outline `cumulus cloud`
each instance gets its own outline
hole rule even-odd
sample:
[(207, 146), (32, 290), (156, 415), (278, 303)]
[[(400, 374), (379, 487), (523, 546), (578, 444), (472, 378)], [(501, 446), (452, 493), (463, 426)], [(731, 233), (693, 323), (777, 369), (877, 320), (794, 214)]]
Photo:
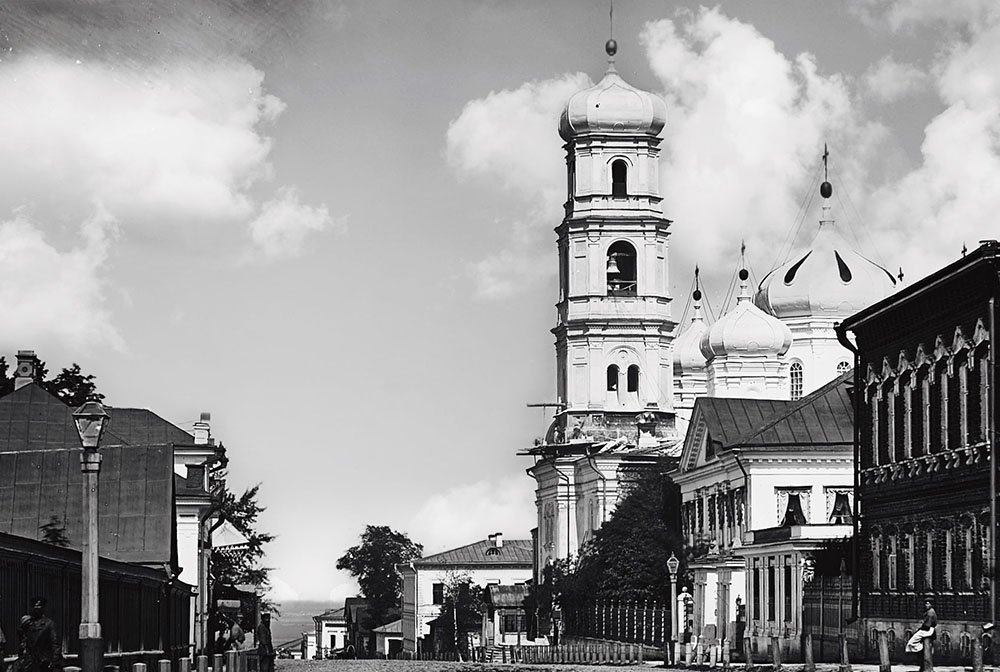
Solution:
[[(921, 149), (922, 163), (899, 180), (886, 184), (873, 195), (871, 202), (872, 219), (879, 229), (878, 235), (905, 255), (904, 267), (912, 280), (956, 259), (963, 244), (973, 246), (982, 238), (996, 237), (995, 217), (1000, 205), (1000, 120), (1000, 73), (994, 65), (1000, 61), (1000, 12), (974, 12), (969, 2), (965, 25), (951, 37), (940, 51), (934, 69), (936, 87), (946, 108), (927, 124)], [(925, 5), (915, 2), (893, 4), (889, 10), (905, 11), (909, 21), (935, 22), (944, 20), (932, 11), (918, 12)]]
[(39, 205), (80, 211), (96, 199), (129, 226), (161, 226), (193, 221), (198, 223), (228, 221), (250, 216), (254, 209), (247, 187), (272, 173), (267, 160), (272, 141), (260, 132), (260, 126), (276, 118), (284, 104), (262, 90), (263, 73), (245, 63), (185, 64), (162, 69), (150, 77), (141, 71), (119, 70), (99, 62), (83, 64), (47, 56), (4, 63), (0, 72), (12, 104), (0, 108), (0, 125), (9, 130), (0, 139), (0, 152), (14, 160), (4, 162), (0, 174), (11, 194)]
[(890, 56), (886, 56), (867, 70), (863, 78), (867, 96), (879, 102), (886, 103), (892, 103), (910, 94), (923, 90), (929, 83), (928, 74), (913, 64), (899, 62)]
[[(115, 221), (122, 236), (140, 239), (171, 237), (184, 241), (210, 236), (219, 241), (230, 235), (244, 236), (260, 249), (259, 258), (287, 258), (301, 250), (305, 237), (332, 227), (327, 207), (301, 204), (294, 188), (283, 188), (261, 206), (258, 202), (274, 175), (269, 156), (273, 144), (265, 129), (281, 114), (285, 104), (264, 90), (263, 73), (245, 61), (222, 58), (213, 62), (171, 61), (146, 68), (120, 67), (98, 60), (86, 62), (49, 54), (24, 56), (0, 62), (0, 79), (9, 103), (0, 107), (0, 153), (7, 159), (0, 164), (0, 214), (26, 207), (32, 218), (17, 217), (6, 224), (5, 255), (26, 243), (41, 267), (58, 266), (55, 254), (71, 260), (59, 274), (74, 273), (76, 290), (50, 291), (37, 315), (20, 320), (24, 327), (33, 324), (41, 330), (21, 336), (34, 342), (45, 337), (46, 315), (63, 314), (62, 326), (51, 326), (62, 340), (86, 344), (106, 342), (122, 347), (118, 334), (111, 327), (101, 292), (109, 237), (89, 238), (83, 250), (58, 252), (72, 244), (72, 233), (80, 221)], [(73, 294), (80, 311), (97, 306), (88, 319), (72, 320), (58, 309)], [(16, 300), (8, 288), (8, 304)]]
[[(288, 187), (280, 189), (277, 198), (264, 203), (259, 214), (249, 225), (251, 237), (263, 256), (271, 260), (296, 256), (301, 252), (304, 241), (308, 234), (334, 227), (334, 222), (325, 206), (313, 207), (300, 203), (297, 190)], [(343, 228), (343, 220), (336, 222), (336, 228)]]
[(853, 107), (848, 82), (838, 74), (822, 75), (813, 56), (802, 53), (791, 59), (752, 26), (726, 16), (717, 9), (702, 9), (694, 13), (680, 12), (675, 20), (649, 22), (641, 35), (652, 69), (662, 82), (669, 109), (661, 168), (661, 183), (665, 215), (675, 220), (671, 250), (675, 281), (699, 262), (703, 275), (719, 286), (732, 272), (742, 239), (746, 239), (750, 258), (764, 261), (768, 268), (776, 261), (774, 254), (794, 224), (801, 202), (815, 172), (824, 143), (829, 143), (837, 159), (840, 179), (852, 185), (860, 183), (883, 131), (877, 125), (863, 122)]
[(114, 219), (101, 207), (79, 227), (79, 243), (74, 249), (60, 250), (49, 241), (38, 224), (24, 211), (17, 212), (12, 218), (0, 223), (0, 312), (4, 315), (3, 350), (10, 351), (26, 344), (52, 343), (85, 350), (102, 345), (123, 349), (122, 339), (111, 323), (101, 271), (108, 255), (108, 247), (116, 229)]
[(458, 485), (449, 490), (431, 495), (416, 512), (406, 527), (411, 538), (423, 543), (425, 555), (453, 548), (479, 540), (494, 532), (501, 532), (509, 539), (530, 539), (530, 530), (536, 526), (536, 512), (534, 504), (534, 482), (521, 476), (494, 481), (483, 480), (478, 482)]
[(512, 295), (531, 285), (538, 277), (553, 273), (550, 250), (538, 251), (542, 232), (551, 230), (552, 223), (560, 216), (560, 205), (565, 195), (565, 162), (556, 126), (562, 109), (572, 94), (593, 84), (585, 74), (576, 73), (545, 80), (526, 83), (516, 89), (492, 92), (483, 98), (468, 102), (458, 117), (450, 123), (446, 137), (446, 159), (460, 180), (479, 180), (499, 185), (519, 199), (522, 205), (517, 216), (504, 223), (511, 229), (508, 243), (504, 249), (469, 266), (480, 297), (498, 298)]

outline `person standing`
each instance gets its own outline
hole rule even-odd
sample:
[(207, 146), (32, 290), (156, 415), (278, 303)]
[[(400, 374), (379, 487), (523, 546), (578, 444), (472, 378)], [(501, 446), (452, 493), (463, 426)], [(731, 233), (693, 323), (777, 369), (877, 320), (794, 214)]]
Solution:
[(243, 650), (246, 637), (244, 630), (241, 626), (239, 620), (239, 614), (233, 620), (230, 630), (229, 645), (231, 649), (239, 651), (239, 650)]
[(18, 665), (19, 672), (50, 672), (61, 670), (63, 666), (60, 639), (57, 633), (55, 623), (43, 613), (48, 600), (43, 597), (32, 597), (29, 603), (29, 614), (22, 616), (20, 630), (20, 659)]
[(911, 653), (918, 653), (922, 651), (924, 646), (931, 643), (924, 640), (934, 640), (937, 621), (936, 613), (933, 607), (933, 601), (931, 597), (927, 597), (924, 602), (925, 610), (920, 628), (914, 633), (908, 641), (905, 647), (905, 651)]
[(274, 665), (276, 654), (273, 646), (272, 637), (270, 626), (270, 613), (265, 612), (261, 614), (260, 621), (255, 632), (260, 672), (274, 672)]

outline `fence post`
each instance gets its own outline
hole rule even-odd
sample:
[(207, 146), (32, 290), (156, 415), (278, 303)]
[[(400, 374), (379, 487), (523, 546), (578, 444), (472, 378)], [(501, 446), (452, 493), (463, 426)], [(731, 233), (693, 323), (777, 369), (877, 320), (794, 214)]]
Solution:
[(877, 640), (879, 656), (879, 672), (891, 672), (891, 668), (889, 659), (889, 655), (887, 633), (884, 629), (877, 632)]
[(715, 668), (718, 663), (718, 646), (712, 645), (709, 652), (709, 668)]
[(773, 667), (774, 672), (781, 672), (782, 666), (780, 638), (772, 635), (771, 639), (771, 643)]
[(199, 655), (196, 659), (196, 668), (197, 672), (208, 672), (208, 660), (209, 660), (207, 655)]
[(743, 641), (744, 645), (745, 662), (744, 669), (748, 672), (754, 669), (753, 657), (751, 645), (752, 644), (750, 636), (745, 636)]
[(223, 662), (224, 658), (223, 654), (214, 654), (212, 658), (212, 666), (213, 672), (222, 672), (224, 668), (224, 664)]
[(230, 650), (225, 653), (226, 658), (226, 662), (225, 666), (226, 672), (238, 672), (237, 651), (233, 650)]
[(815, 666), (811, 633), (806, 632), (803, 637), (803, 650), (804, 668), (803, 672), (815, 672), (816, 667)]
[(928, 637), (923, 639), (923, 663), (921, 668), (921, 672), (933, 672), (933, 644), (930, 637)]
[(720, 646), (721, 648), (721, 654), (723, 670), (729, 670), (731, 661), (729, 642), (728, 638), (722, 638)]
[(138, 663), (134, 663), (132, 667), (132, 672), (146, 672), (147, 668), (146, 664), (140, 662)]
[(191, 672), (191, 666), (192, 660), (188, 657), (183, 657), (178, 659), (178, 672)]
[(972, 664), (973, 672), (983, 672), (983, 652), (982, 641), (980, 637), (972, 637)]
[(166, 659), (160, 659), (158, 662), (158, 672), (171, 672), (172, 668), (171, 660)]
[(839, 672), (852, 672), (852, 670), (849, 659), (849, 653), (848, 642), (846, 634), (842, 632), (839, 635), (840, 661)]

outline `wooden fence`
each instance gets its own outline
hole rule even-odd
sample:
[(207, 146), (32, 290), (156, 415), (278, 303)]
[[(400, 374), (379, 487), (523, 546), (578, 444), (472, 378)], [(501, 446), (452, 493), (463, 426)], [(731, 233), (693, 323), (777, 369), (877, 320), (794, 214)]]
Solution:
[[(189, 634), (191, 586), (175, 581), (170, 581), (165, 571), (101, 558), (99, 563), (100, 617), (105, 649), (110, 663), (122, 656), (145, 660), (162, 656), (174, 660), (189, 654)], [(78, 627), (81, 611), (81, 552), (11, 535), (0, 534), (0, 626), (15, 648), (20, 617), (27, 612), (29, 599), (37, 595), (48, 599), (46, 614), (53, 619), (62, 638), (62, 648), (68, 662), (73, 663), (79, 650)]]
[(806, 585), (802, 596), (803, 622), (803, 632), (811, 633), (814, 659), (818, 662), (835, 662), (839, 660), (839, 638), (842, 631), (847, 637), (852, 654), (861, 658), (866, 655), (865, 638), (860, 620), (851, 623), (847, 622), (851, 614), (852, 582), (850, 576), (845, 576), (842, 584), (840, 577), (817, 576)]
[[(644, 659), (643, 645), (602, 642), (582, 642), (555, 646), (528, 645), (520, 646), (507, 645), (496, 647), (476, 648), (471, 651), (471, 662), (492, 663), (546, 664), (642, 664)], [(458, 659), (454, 652), (445, 653), (399, 654), (392, 658), (398, 660), (419, 660), (454, 661)]]
[(660, 649), (665, 641), (669, 641), (671, 624), (670, 610), (660, 603), (633, 602), (596, 601), (582, 607), (564, 610), (564, 632), (566, 637), (583, 637), (632, 644), (642, 644)]

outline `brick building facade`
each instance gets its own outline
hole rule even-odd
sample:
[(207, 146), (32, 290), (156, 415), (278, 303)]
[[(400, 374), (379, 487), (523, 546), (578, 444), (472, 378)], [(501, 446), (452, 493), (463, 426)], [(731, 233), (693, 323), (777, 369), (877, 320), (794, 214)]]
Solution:
[(933, 596), (940, 624), (936, 646), (940, 656), (956, 659), (970, 657), (972, 638), (982, 636), (982, 626), (996, 617), (997, 586), (993, 570), (996, 557), (996, 455), (992, 440), (997, 412), (994, 390), (996, 305), (1000, 292), (1000, 244), (987, 240), (976, 251), (845, 321), (838, 330), (845, 345), (850, 337), (856, 342), (856, 412), (857, 557), (859, 570), (855, 604), (871, 638), (876, 630), (886, 630), (896, 651), (918, 626), (925, 594)]

